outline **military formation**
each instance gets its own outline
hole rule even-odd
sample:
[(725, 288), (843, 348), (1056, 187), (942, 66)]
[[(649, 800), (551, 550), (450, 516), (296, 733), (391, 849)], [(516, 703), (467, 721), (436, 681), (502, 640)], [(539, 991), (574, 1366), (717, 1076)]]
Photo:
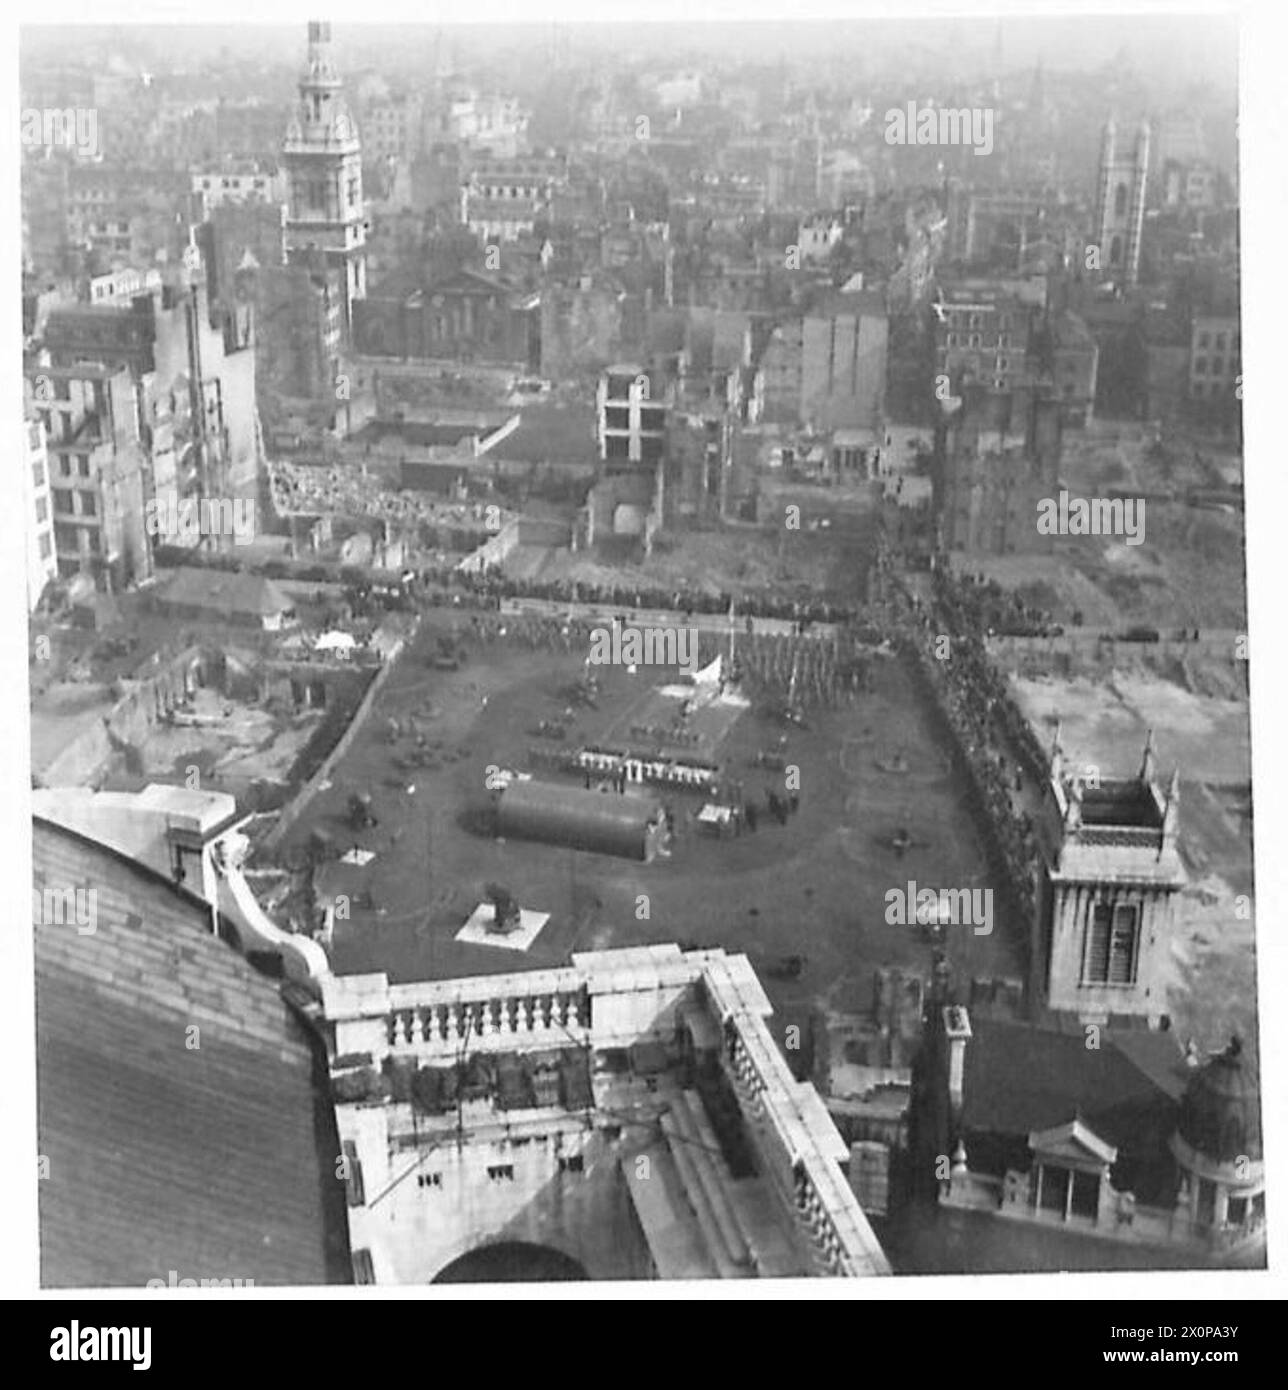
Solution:
[(870, 661), (859, 652), (857, 642), (848, 636), (825, 642), (804, 637), (757, 634), (736, 641), (735, 676), (755, 698), (788, 703), (801, 708), (834, 708), (854, 702), (871, 687)]

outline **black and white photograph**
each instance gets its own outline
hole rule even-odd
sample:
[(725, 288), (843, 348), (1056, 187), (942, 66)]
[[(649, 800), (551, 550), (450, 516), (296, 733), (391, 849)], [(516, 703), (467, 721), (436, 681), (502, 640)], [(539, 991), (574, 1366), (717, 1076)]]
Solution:
[[(10, 1052), (30, 1087), (39, 1291), (343, 1290), (469, 1285), (476, 1299), (567, 1283), (705, 1297), (703, 1281), (870, 1281), (1010, 1298), (1013, 1276), (1097, 1298), (1100, 1278), (1222, 1274), (1220, 1300), (1274, 1276), (1272, 1114), (1288, 1089), (1267, 1033), (1283, 982), (1266, 963), (1286, 885), (1254, 875), (1253, 808), (1275, 812), (1277, 689), (1250, 674), (1275, 643), (1284, 466), (1275, 434), (1275, 324), (1253, 339), (1260, 414), (1245, 447), (1243, 314), (1278, 276), (1274, 219), (1244, 275), (1245, 40), (1238, 11), (1015, 9), (966, 10), (613, 7), (167, 10), (20, 17), (11, 265), (21, 248), (21, 463), (8, 482), (13, 880), (32, 879), (32, 924)], [(1132, 1341), (1148, 1360), (1239, 1359), (1234, 1327), (1209, 1326), (1204, 1342)], [(1282, 144), (1271, 130), (1252, 164), (1282, 182)], [(74, 1325), (53, 1361), (96, 1356)], [(1262, 830), (1266, 874), (1285, 837)]]

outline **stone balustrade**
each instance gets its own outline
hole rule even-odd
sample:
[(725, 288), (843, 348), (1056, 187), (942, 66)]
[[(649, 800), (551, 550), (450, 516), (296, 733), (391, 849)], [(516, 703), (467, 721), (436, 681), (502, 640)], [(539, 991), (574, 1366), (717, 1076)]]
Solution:
[(512, 1043), (517, 1040), (531, 1044), (534, 1033), (553, 1033), (552, 1045), (569, 1042), (569, 1035), (590, 1026), (589, 998), (584, 989), (565, 989), (536, 993), (503, 993), (483, 998), (432, 1001), (393, 1008), (385, 1018), (387, 1045), (394, 1053), (433, 1051), (437, 1044), (446, 1044), (453, 1053), (468, 1040), (471, 1046), (485, 1048), (491, 1040)]
[(813, 1086), (797, 1081), (764, 1022), (773, 1010), (747, 958), (713, 950), (684, 953), (672, 945), (577, 954), (569, 968), (393, 985), (382, 975), (328, 977), (322, 981), (323, 1015), (333, 1031), (333, 1055), (366, 1054), (377, 1068), (391, 1055), (425, 1062), (455, 1060), (467, 1052), (532, 1050), (564, 1047), (623, 1048), (638, 1042), (675, 1040), (685, 1013), (700, 1007), (721, 1027), (723, 1070), (738, 1100), (762, 1170), (793, 1214), (820, 1273), (844, 1277), (891, 1272), (846, 1177), (849, 1152)]
[(837, 1277), (890, 1272), (887, 1264), (841, 1168), (850, 1155), (812, 1085), (797, 1082), (762, 1020), (771, 1011), (756, 979), (720, 962), (709, 968), (703, 980), (714, 1005), (724, 1014), (725, 1069), (750, 1125), (749, 1131), (766, 1171), (794, 1207), (801, 1231), (824, 1272)]
[(1174, 1247), (1178, 1244), (1203, 1247), (1217, 1251), (1229, 1250), (1251, 1240), (1264, 1224), (1263, 1219), (1251, 1217), (1241, 1223), (1221, 1226), (1199, 1223), (1179, 1209), (1148, 1206), (1135, 1202), (1130, 1193), (1113, 1193), (1115, 1199), (1098, 1221), (1067, 1218), (1062, 1213), (1034, 1207), (1029, 1174), (1013, 1170), (1003, 1178), (961, 1167), (953, 1169), (951, 1180), (940, 1185), (940, 1204), (955, 1209), (994, 1212), (1010, 1218), (1047, 1226), (1066, 1226), (1087, 1235), (1118, 1242)]

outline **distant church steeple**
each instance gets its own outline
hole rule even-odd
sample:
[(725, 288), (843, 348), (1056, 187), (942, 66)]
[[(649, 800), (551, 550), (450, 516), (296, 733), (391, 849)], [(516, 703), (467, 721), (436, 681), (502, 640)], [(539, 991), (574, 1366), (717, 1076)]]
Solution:
[(1095, 236), (1099, 247), (1101, 272), (1107, 278), (1124, 285), (1134, 285), (1138, 278), (1150, 152), (1150, 127), (1148, 121), (1141, 122), (1130, 152), (1121, 152), (1116, 123), (1112, 118), (1104, 127), (1098, 174)]
[(288, 264), (302, 265), (325, 276), (337, 291), (346, 333), (351, 329), (353, 300), (366, 297), (365, 214), (361, 176), (361, 147), (358, 132), (344, 98), (342, 81), (333, 62), (329, 22), (309, 22), (307, 62), (298, 84), (299, 97), (284, 139), (282, 155), (288, 190), (286, 249)]

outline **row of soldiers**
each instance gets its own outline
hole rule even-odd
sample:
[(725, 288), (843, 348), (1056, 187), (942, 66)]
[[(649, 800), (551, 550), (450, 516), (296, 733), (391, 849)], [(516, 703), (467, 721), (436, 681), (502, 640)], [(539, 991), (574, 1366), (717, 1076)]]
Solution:
[(529, 650), (538, 650), (569, 655), (588, 652), (591, 642), (591, 633), (596, 625), (590, 621), (558, 617), (508, 616), (492, 613), (472, 615), (467, 631), (474, 639), (484, 644), (500, 641), (512, 642)]
[(854, 703), (858, 696), (871, 688), (868, 662), (855, 651), (853, 642), (841, 638), (828, 642), (796, 637), (759, 634), (738, 641), (735, 656), (736, 678), (745, 681), (753, 692), (790, 699), (802, 707), (836, 707), (843, 703)]
[[(871, 688), (871, 663), (859, 650), (857, 642), (847, 635), (827, 642), (799, 636), (759, 633), (737, 638), (732, 677), (746, 684), (752, 693), (790, 699), (802, 707), (835, 707), (853, 702)], [(483, 613), (473, 614), (461, 632), (485, 646), (497, 641), (513, 642), (529, 650), (574, 655), (588, 653), (596, 623), (560, 617), (512, 616)], [(704, 633), (699, 642), (699, 664), (706, 665), (728, 646), (723, 639)]]

